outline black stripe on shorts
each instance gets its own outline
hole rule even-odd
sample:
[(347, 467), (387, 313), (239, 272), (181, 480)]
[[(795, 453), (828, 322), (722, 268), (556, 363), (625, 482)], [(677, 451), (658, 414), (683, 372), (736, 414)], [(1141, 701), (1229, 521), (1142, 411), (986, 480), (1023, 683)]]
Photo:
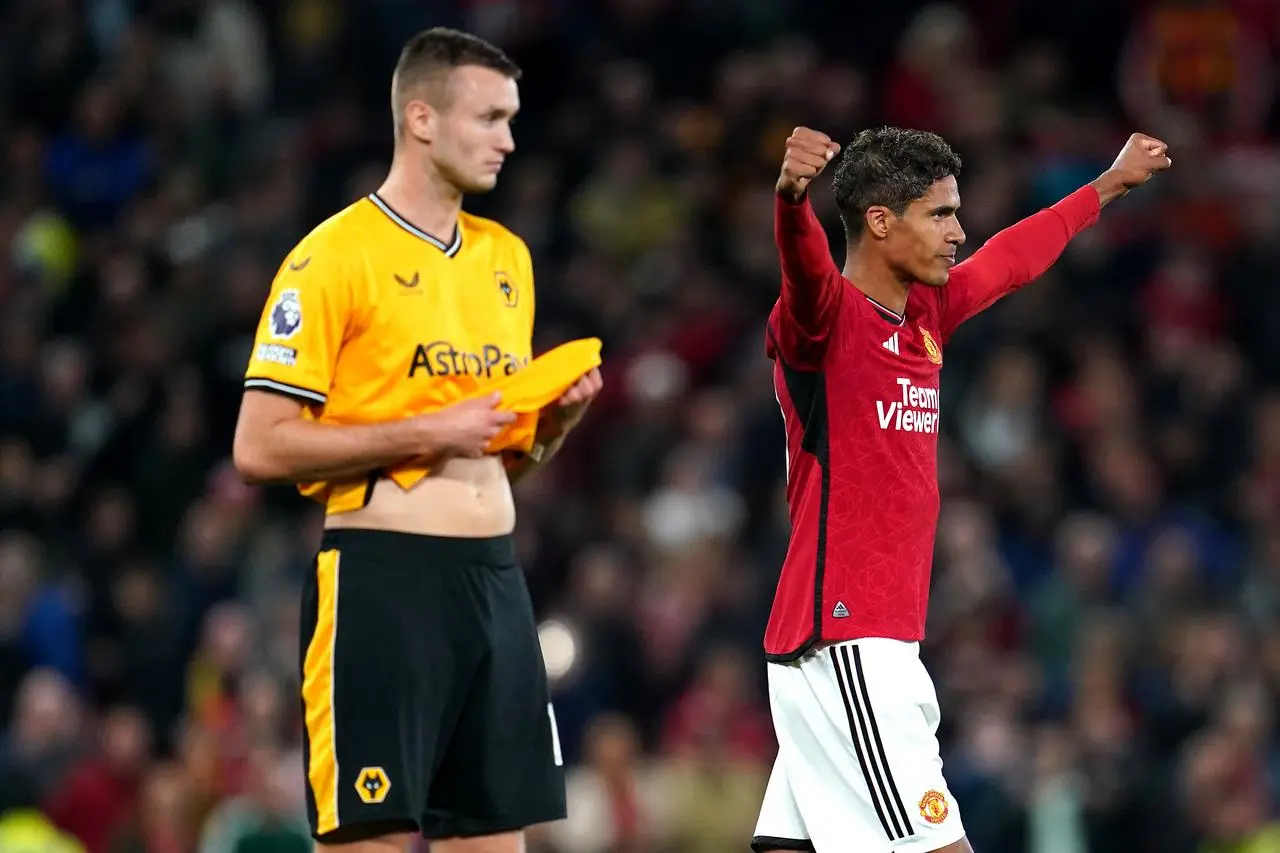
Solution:
[(859, 648), (854, 645), (834, 647), (829, 649), (841, 695), (844, 703), (853, 745), (871, 800), (881, 824), (889, 840), (894, 841), (905, 839), (915, 834), (905, 806), (894, 781), (866, 686)]

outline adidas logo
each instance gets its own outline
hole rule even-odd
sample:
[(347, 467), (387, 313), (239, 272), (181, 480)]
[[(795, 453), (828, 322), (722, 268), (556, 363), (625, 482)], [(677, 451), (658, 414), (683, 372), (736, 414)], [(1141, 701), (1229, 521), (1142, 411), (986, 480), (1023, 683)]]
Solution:
[(900, 355), (899, 342), (899, 334), (895, 331), (891, 337), (882, 344), (882, 347), (896, 355)]
[(846, 618), (849, 616), (849, 612), (844, 603), (838, 601), (833, 610), (832, 613), (833, 618)]

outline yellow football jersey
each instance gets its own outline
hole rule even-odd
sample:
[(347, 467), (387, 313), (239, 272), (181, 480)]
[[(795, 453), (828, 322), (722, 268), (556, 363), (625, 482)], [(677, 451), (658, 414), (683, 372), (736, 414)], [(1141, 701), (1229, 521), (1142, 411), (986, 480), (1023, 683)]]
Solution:
[[(535, 306), (532, 265), (528, 248), (521, 239), (496, 222), (463, 213), (454, 234), (444, 241), (413, 226), (375, 195), (369, 195), (320, 224), (295, 247), (277, 273), (258, 328), (243, 386), (290, 395), (308, 405), (307, 416), (322, 422), (347, 425), (377, 423), (430, 412), (459, 401), (519, 371), (530, 362)], [(370, 479), (352, 484), (308, 483), (299, 487), (303, 494), (328, 502), (330, 512), (357, 508), (367, 501)], [(507, 446), (489, 446), (493, 453), (529, 441), (526, 431), (517, 431)], [(395, 477), (403, 486), (427, 473), (420, 468), (414, 478)]]

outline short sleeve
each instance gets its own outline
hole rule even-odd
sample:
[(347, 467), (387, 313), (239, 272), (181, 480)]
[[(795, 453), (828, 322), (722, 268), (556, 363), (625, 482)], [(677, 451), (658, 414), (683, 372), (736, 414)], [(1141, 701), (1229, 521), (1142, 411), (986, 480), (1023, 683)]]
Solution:
[(276, 276), (259, 323), (244, 381), (244, 389), (269, 391), (288, 396), (310, 405), (322, 405), (326, 402), (340, 348), (346, 336), (352, 313), (352, 282), (338, 252), (317, 247), (312, 251), (304, 241), (281, 267)]

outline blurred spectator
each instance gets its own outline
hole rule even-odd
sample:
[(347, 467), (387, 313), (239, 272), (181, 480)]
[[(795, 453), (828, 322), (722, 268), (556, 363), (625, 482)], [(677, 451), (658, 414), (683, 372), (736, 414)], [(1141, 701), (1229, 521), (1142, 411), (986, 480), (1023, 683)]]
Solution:
[(776, 747), (767, 715), (753, 700), (752, 682), (746, 659), (738, 649), (723, 646), (707, 653), (690, 687), (674, 704), (667, 716), (662, 741), (662, 751), (671, 756), (702, 753), (709, 745), (715, 751), (725, 753), (729, 760), (763, 764), (771, 758)]
[(117, 93), (105, 80), (88, 85), (77, 98), (75, 128), (54, 140), (48, 151), (46, 168), (51, 192), (74, 225), (88, 229), (108, 226), (142, 190), (151, 168), (145, 142), (137, 135), (120, 127), (122, 106)]
[(614, 716), (601, 716), (591, 723), (587, 732), (583, 763), (569, 772), (566, 787), (575, 805), (574, 812), (567, 820), (551, 825), (547, 834), (550, 843), (567, 853), (627, 853), (649, 849), (664, 842), (666, 820), (662, 781), (656, 769), (642, 757), (636, 730), (626, 719)]
[(85, 747), (83, 714), (80, 704), (69, 683), (60, 675), (52, 670), (38, 669), (30, 672), (20, 684), (8, 731), (0, 755), (0, 774), (20, 786), (29, 786), (41, 804), (64, 784), (72, 767), (79, 761)]
[(255, 748), (249, 758), (246, 777), (249, 782), (245, 795), (226, 800), (216, 808), (205, 824), (198, 849), (199, 853), (238, 853), (249, 850), (307, 853), (312, 847), (304, 808), (299, 793), (304, 780), (301, 765), (287, 762), (270, 745)]
[(70, 771), (65, 782), (47, 801), (45, 809), (54, 823), (81, 841), (88, 853), (109, 853), (111, 844), (136, 811), (139, 784), (147, 762), (151, 757), (151, 734), (147, 720), (136, 708), (119, 707), (108, 712), (102, 722), (98, 748)]
[(139, 802), (134, 819), (111, 849), (112, 853), (173, 853), (195, 849), (196, 831), (202, 816), (190, 806), (191, 787), (180, 765), (161, 763), (152, 767), (143, 783)]
[(77, 682), (83, 678), (82, 643), (77, 616), (67, 590), (44, 576), (44, 553), (41, 543), (31, 537), (11, 533), (0, 538), (0, 587), (6, 594), (4, 607), (10, 611), (27, 666), (55, 668), (64, 678)]
[(29, 806), (14, 805), (0, 815), (0, 848), (13, 853), (85, 853), (85, 848), (72, 837), (59, 831), (33, 804)]

